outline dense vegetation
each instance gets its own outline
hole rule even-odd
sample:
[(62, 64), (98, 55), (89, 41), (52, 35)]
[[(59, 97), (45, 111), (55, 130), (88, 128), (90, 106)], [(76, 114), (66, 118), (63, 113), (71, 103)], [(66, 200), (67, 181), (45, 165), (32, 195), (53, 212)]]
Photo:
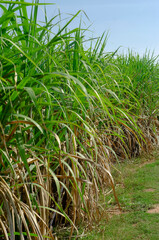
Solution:
[(148, 151), (156, 142), (156, 127), (159, 102), (158, 98), (159, 86), (158, 76), (159, 70), (157, 60), (147, 54), (142, 57), (129, 53), (126, 57), (116, 53), (105, 53), (106, 38), (104, 34), (93, 43), (90, 39), (90, 45), (87, 49), (83, 46), (86, 40), (85, 31), (80, 25), (76, 28), (69, 31), (69, 25), (81, 12), (69, 19), (65, 25), (59, 24), (61, 17), (59, 14), (48, 21), (45, 10), (45, 23), (37, 23), (39, 0), (28, 3), (23, 0), (19, 1), (4, 1), (0, 0), (1, 13), (0, 19), (0, 150), (0, 233), (1, 239), (35, 239), (54, 238), (56, 232), (53, 227), (63, 224), (71, 224), (71, 236), (76, 227), (76, 223), (87, 218), (91, 220), (99, 214), (98, 201), (99, 191), (111, 184), (116, 201), (120, 207), (115, 191), (115, 187), (111, 171), (112, 162), (138, 155), (143, 151)]

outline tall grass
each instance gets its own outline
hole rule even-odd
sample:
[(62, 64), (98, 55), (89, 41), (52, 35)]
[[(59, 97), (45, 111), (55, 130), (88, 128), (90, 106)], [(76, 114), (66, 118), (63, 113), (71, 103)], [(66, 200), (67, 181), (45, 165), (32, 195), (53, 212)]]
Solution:
[[(142, 148), (147, 147), (145, 134), (138, 123), (144, 112), (149, 112), (148, 116), (156, 115), (155, 107), (158, 103), (155, 88), (151, 96), (155, 99), (151, 109), (150, 102), (142, 105), (140, 100), (144, 101), (145, 94), (138, 96), (137, 77), (135, 81), (126, 69), (131, 67), (132, 56), (126, 61), (127, 57), (120, 57), (114, 58), (115, 53), (105, 54), (104, 52), (107, 36), (99, 37), (93, 49), (91, 42), (88, 50), (84, 49), (85, 31), (80, 26), (72, 30), (68, 30), (69, 24), (79, 15), (80, 11), (75, 15), (63, 26), (58, 31), (54, 32), (57, 27), (56, 21), (58, 15), (49, 20), (45, 17), (45, 23), (41, 26), (37, 21), (39, 4), (39, 0), (28, 3), (22, 0), (13, 2), (7, 1), (0, 1), (0, 6), (3, 12), (0, 18), (0, 43), (1, 47), (0, 60), (0, 129), (0, 168), (1, 172), (0, 177), (0, 229), (1, 239), (33, 239), (55, 239), (56, 233), (54, 226), (66, 223), (71, 223), (70, 238), (76, 228), (76, 224), (87, 216), (90, 220), (99, 215), (98, 202), (99, 189), (109, 185), (112, 187), (116, 201), (120, 207), (115, 191), (115, 186), (111, 172), (110, 163), (116, 159), (130, 157), (140, 153)], [(158, 86), (158, 81), (156, 77), (158, 72), (158, 66), (151, 62), (154, 72), (150, 68), (148, 72), (150, 80)], [(31, 5), (31, 12), (26, 8)]]

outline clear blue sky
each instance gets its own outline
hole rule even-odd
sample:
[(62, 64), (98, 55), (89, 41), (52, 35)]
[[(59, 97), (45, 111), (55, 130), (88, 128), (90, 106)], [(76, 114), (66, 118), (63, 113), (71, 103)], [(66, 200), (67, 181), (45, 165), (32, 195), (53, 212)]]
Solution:
[[(89, 29), (93, 31), (93, 37), (100, 36), (105, 31), (109, 31), (109, 37), (106, 49), (106, 51), (113, 51), (122, 45), (122, 50), (126, 51), (127, 48), (129, 48), (136, 52), (140, 53), (140, 54), (144, 53), (146, 49), (153, 51), (155, 51), (155, 55), (159, 54), (159, 0), (46, 0), (39, 2), (51, 2), (57, 4), (47, 8), (47, 12), (49, 17), (53, 17), (57, 11), (58, 6), (63, 16), (67, 16), (63, 13), (68, 13), (75, 14), (79, 10), (83, 10), (89, 17), (90, 21), (89, 22), (83, 14), (83, 19), (88, 27), (91, 23), (92, 25)], [(71, 27), (77, 27), (78, 25), (77, 19)]]

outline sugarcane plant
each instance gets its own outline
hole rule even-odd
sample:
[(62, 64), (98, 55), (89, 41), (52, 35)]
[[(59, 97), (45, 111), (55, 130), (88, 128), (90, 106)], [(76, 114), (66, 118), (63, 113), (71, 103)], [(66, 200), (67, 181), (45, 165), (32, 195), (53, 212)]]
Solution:
[[(1, 239), (55, 239), (56, 233), (55, 227), (68, 223), (71, 225), (70, 238), (75, 229), (78, 233), (77, 224), (86, 217), (91, 220), (98, 215), (100, 210), (98, 206), (99, 189), (111, 186), (119, 209), (120, 204), (116, 195), (115, 186), (111, 172), (111, 166), (114, 161), (139, 154), (146, 144), (144, 132), (138, 124), (141, 111), (143, 106), (137, 97), (138, 92), (140, 91), (122, 65), (120, 57), (114, 59), (115, 53), (105, 53), (104, 49), (107, 41), (107, 33), (96, 39), (95, 45), (90, 38), (90, 47), (84, 47), (86, 30), (82, 26), (81, 20), (78, 27), (70, 30), (68, 25), (83, 13), (79, 11), (63, 24), (60, 12), (48, 20), (45, 6), (47, 5), (36, 0), (31, 3), (23, 0), (15, 1), (0, 1), (1, 10), (0, 23), (0, 127), (0, 231)], [(39, 23), (38, 18), (39, 5), (44, 5), (44, 21)], [(152, 109), (149, 102), (145, 107), (150, 109), (151, 115), (157, 103), (156, 91), (153, 95), (155, 102)], [(157, 88), (159, 83), (155, 79)], [(139, 97), (143, 97), (142, 92)]]

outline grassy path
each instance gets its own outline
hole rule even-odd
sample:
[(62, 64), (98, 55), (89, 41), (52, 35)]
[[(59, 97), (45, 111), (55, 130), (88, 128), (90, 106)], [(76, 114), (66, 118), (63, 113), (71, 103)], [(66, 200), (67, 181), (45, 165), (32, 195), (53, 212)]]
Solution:
[[(124, 212), (120, 215), (118, 211), (115, 211), (116, 207), (114, 202), (112, 200), (112, 212), (114, 212), (113, 216), (110, 217), (110, 212), (109, 214), (109, 219), (103, 219), (99, 224), (95, 226), (93, 231), (86, 236), (80, 239), (91, 240), (129, 240), (133, 239), (154, 240), (159, 240), (159, 153), (154, 153), (153, 156), (132, 160), (125, 164), (121, 164), (122, 177), (117, 176), (116, 181), (118, 184), (117, 190), (118, 196)], [(154, 212), (156, 213), (149, 213)]]

